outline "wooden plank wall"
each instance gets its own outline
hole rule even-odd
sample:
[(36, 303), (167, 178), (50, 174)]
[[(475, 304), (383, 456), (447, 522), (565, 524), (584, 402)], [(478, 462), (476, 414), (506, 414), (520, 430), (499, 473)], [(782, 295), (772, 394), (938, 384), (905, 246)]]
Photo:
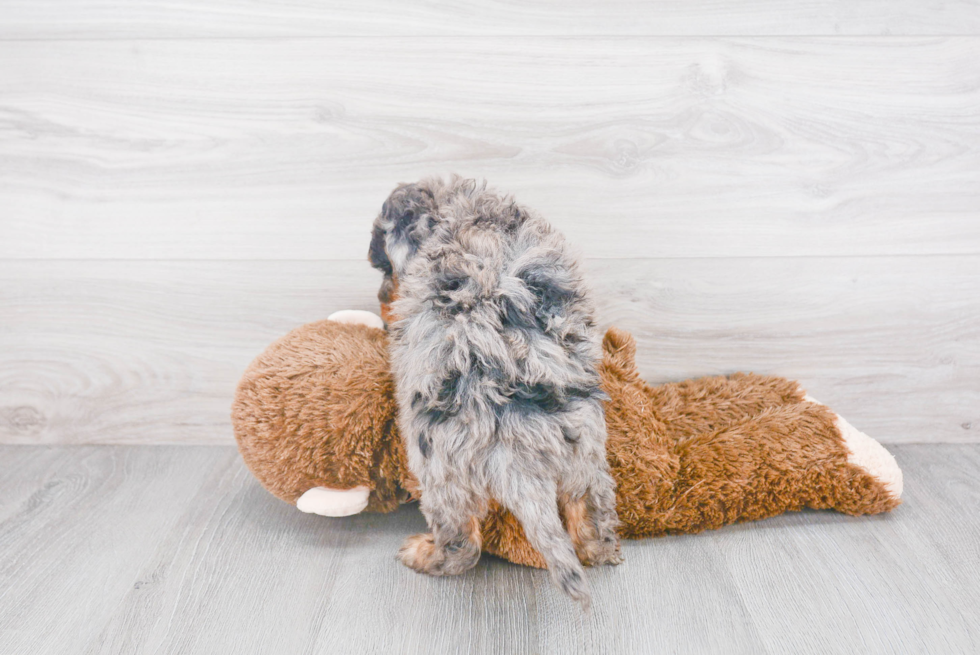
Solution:
[(531, 2), (402, 3), (391, 0), (275, 3), (261, 0), (216, 0), (198, 3), (7, 0), (0, 8), (0, 443), (230, 443), (228, 409), (235, 382), (252, 357), (290, 328), (346, 307), (373, 309), (378, 276), (364, 261), (370, 221), (393, 184), (433, 173), (483, 177), (542, 212), (580, 248), (600, 300), (600, 319), (637, 334), (642, 371), (653, 382), (746, 369), (795, 377), (860, 428), (887, 442), (980, 441), (980, 5), (976, 2), (869, 2), (762, 0), (741, 3)]

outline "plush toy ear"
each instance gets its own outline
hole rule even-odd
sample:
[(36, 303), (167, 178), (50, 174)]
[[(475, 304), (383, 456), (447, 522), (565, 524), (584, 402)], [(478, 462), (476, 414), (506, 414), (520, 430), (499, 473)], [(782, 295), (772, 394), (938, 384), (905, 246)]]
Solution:
[(384, 329), (384, 322), (379, 316), (371, 312), (362, 310), (340, 310), (328, 316), (327, 320), (340, 323), (365, 325), (369, 327), (380, 329)]
[(630, 333), (615, 327), (610, 327), (603, 340), (602, 346), (605, 357), (604, 364), (614, 366), (624, 374), (632, 376), (639, 375), (635, 364), (636, 344), (635, 340)]

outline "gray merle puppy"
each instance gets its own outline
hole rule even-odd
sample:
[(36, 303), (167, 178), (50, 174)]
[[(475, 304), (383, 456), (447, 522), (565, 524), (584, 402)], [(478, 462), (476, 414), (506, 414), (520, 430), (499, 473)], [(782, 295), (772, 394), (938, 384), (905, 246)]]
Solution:
[(546, 560), (554, 582), (586, 607), (590, 598), (582, 564), (619, 564), (620, 559), (613, 478), (609, 475), (605, 452), (606, 429), (597, 369), (601, 355), (600, 335), (593, 322), (593, 310), (573, 257), (568, 252), (563, 237), (535, 214), (473, 180), (454, 177), (398, 186), (390, 195), (374, 223), (369, 259), (385, 275), (379, 295), (389, 332), (401, 434), (405, 442), (409, 467), (420, 483), (421, 507), (432, 533), (410, 537), (398, 553), (402, 562), (415, 570), (434, 575), (458, 574), (476, 565), (481, 551), (480, 523), (493, 499), (518, 518), (529, 541)]

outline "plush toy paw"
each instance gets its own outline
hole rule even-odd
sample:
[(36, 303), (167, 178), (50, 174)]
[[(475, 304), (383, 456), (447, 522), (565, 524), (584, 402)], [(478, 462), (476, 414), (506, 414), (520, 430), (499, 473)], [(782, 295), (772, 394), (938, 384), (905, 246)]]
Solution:
[[(839, 415), (835, 414), (836, 425), (843, 439), (848, 452), (848, 462), (860, 467), (879, 480), (886, 489), (897, 499), (901, 498), (903, 490), (903, 477), (902, 472), (895, 459), (880, 443), (866, 434), (858, 430)], [(816, 404), (824, 405), (807, 394), (805, 400)]]
[(356, 514), (364, 510), (368, 503), (370, 491), (367, 487), (359, 486), (352, 489), (344, 490), (332, 489), (325, 487), (315, 487), (310, 489), (297, 499), (296, 506), (300, 511), (331, 517), (342, 517)]
[(369, 311), (357, 310), (342, 310), (333, 313), (326, 319), (334, 322), (352, 324), (360, 324), (379, 329), (384, 329), (384, 321), (377, 315)]

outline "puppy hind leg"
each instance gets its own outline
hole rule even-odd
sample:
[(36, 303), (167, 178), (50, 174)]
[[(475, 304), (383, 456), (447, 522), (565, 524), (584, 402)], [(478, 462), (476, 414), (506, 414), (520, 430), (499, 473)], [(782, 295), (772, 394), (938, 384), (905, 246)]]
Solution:
[(597, 540), (597, 534), (593, 522), (589, 519), (586, 501), (584, 497), (574, 498), (564, 494), (559, 500), (561, 514), (579, 560), (586, 565), (590, 565), (592, 557), (589, 546)]
[(585, 507), (575, 509), (584, 516), (580, 523), (581, 546), (577, 547), (580, 557), (584, 554), (586, 563), (593, 565), (602, 565), (606, 564), (617, 565), (622, 562), (619, 538), (616, 531), (619, 523), (616, 508), (615, 484), (610, 475), (604, 471), (595, 476), (586, 493), (585, 497), (578, 502)]
[(565, 471), (560, 481), (560, 487), (563, 497), (562, 509), (568, 529), (581, 561), (588, 565), (618, 564), (622, 562), (617, 531), (619, 524), (616, 506), (615, 482), (610, 474), (604, 445), (607, 439), (605, 417), (601, 404), (595, 398), (568, 406), (571, 410), (559, 417), (564, 435), (574, 430), (577, 437), (572, 447), (566, 454)]
[(459, 490), (455, 494), (445, 486), (435, 490), (423, 492), (421, 500), (422, 509), (432, 533), (414, 535), (406, 540), (399, 551), (398, 557), (403, 564), (419, 572), (437, 576), (460, 574), (472, 568), (478, 562), (482, 547), (481, 522), (486, 509), (473, 499), (458, 504)]

